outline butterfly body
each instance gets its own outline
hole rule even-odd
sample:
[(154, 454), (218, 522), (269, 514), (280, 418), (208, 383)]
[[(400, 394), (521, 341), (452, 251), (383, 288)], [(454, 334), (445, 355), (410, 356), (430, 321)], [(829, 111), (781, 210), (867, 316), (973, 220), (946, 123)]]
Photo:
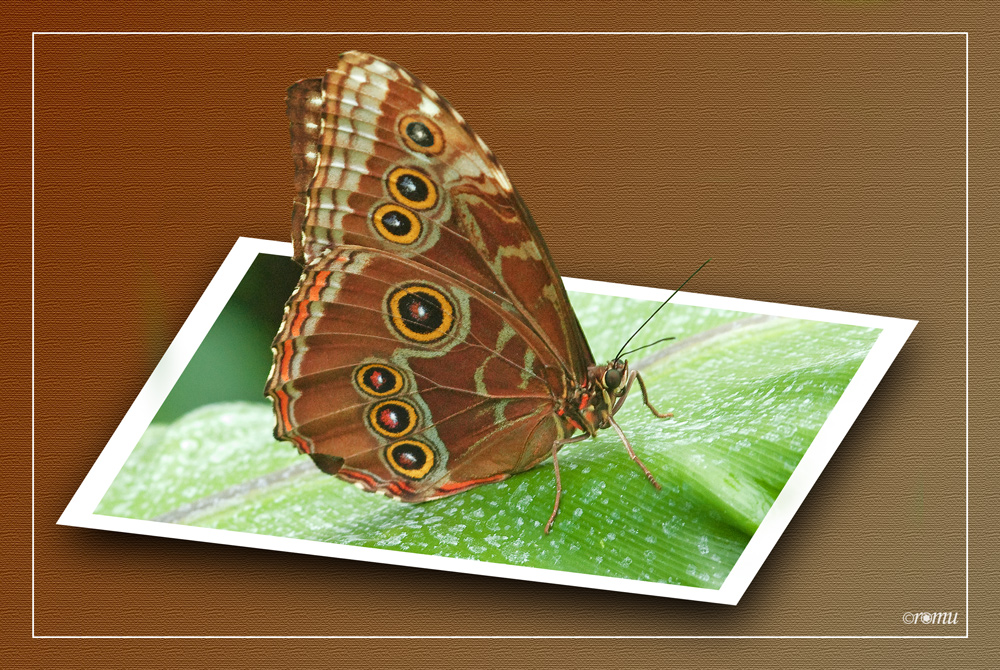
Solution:
[(322, 469), (365, 489), (413, 503), (436, 499), (507, 478), (556, 455), (560, 447), (612, 426), (623, 437), (613, 419), (638, 375), (621, 359), (597, 366), (538, 227), (493, 154), (446, 101), (397, 65), (366, 54), (348, 51), (324, 78), (304, 80), (289, 88), (288, 104), (298, 195), (293, 204), (293, 245), (304, 274), (286, 306), (284, 321), (273, 343), (274, 363), (266, 390), (276, 410), (276, 437), (293, 443)]

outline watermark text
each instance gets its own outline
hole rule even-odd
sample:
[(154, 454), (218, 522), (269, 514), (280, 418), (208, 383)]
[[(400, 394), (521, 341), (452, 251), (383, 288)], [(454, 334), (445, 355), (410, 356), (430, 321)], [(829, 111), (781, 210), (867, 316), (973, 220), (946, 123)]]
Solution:
[(907, 612), (903, 614), (903, 622), (907, 624), (957, 624), (959, 621), (959, 612)]

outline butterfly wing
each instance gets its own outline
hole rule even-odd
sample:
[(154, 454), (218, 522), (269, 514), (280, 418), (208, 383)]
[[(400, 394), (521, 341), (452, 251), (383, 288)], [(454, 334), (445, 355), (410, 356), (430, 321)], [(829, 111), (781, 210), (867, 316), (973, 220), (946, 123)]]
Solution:
[(398, 65), (367, 54), (348, 51), (324, 78), (304, 80), (290, 87), (287, 100), (298, 194), (293, 207), (293, 241), (298, 259), (308, 265), (334, 245), (347, 244), (386, 250), (450, 276), (499, 304), (540, 337), (549, 358), (561, 365), (571, 384), (582, 382), (594, 360), (549, 253), (533, 219), (493, 154), (445, 100)]
[(324, 470), (371, 490), (414, 502), (445, 496), (528, 469), (549, 455), (553, 442), (563, 434), (554, 413), (558, 402), (552, 392), (562, 371), (544, 364), (545, 343), (510, 311), (481, 295), (476, 287), (398, 254), (365, 247), (339, 245), (308, 265), (286, 307), (285, 318), (274, 344), (275, 363), (267, 387), (277, 415), (276, 436), (294, 443)]

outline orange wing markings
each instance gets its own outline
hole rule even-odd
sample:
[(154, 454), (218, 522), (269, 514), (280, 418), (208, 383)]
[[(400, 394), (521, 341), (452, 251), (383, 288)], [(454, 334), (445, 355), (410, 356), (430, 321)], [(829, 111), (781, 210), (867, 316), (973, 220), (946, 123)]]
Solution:
[(356, 470), (345, 468), (341, 468), (335, 475), (349, 481), (357, 481), (362, 483), (370, 490), (375, 490), (377, 487), (377, 482), (375, 478)]
[(482, 478), (469, 480), (462, 482), (451, 482), (441, 486), (436, 489), (441, 495), (436, 497), (443, 497), (459, 493), (474, 487), (484, 484), (496, 482), (506, 479), (509, 475), (505, 473), (498, 473), (500, 474)]
[(285, 389), (277, 386), (279, 380), (289, 380), (291, 374), (290, 370), (292, 358), (294, 357), (294, 343), (290, 340), (286, 340), (276, 347), (279, 359), (276, 366), (277, 379), (273, 378), (269, 381), (269, 387), (273, 387), (271, 391), (278, 420), (275, 427), (275, 438), (280, 439), (287, 439), (293, 442), (302, 453), (307, 453), (311, 451), (306, 440), (297, 433), (291, 415), (291, 397)]
[(386, 488), (388, 493), (396, 497), (409, 497), (418, 492), (409, 483), (402, 480), (398, 480), (390, 483)]

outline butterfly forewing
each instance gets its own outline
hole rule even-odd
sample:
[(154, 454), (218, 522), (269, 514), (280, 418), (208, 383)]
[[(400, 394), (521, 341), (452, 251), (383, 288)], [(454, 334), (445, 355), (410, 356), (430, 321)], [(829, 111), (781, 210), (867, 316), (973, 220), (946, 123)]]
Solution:
[(581, 382), (593, 359), (571, 309), (563, 287), (541, 235), (493, 154), (444, 99), (395, 64), (364, 54), (349, 51), (323, 79), (303, 80), (289, 89), (288, 106), (296, 165), (297, 196), (293, 217), (293, 238), (306, 264), (336, 244), (357, 244), (395, 252), (462, 279), (493, 299), (509, 302), (519, 319), (538, 333), (570, 378)]

